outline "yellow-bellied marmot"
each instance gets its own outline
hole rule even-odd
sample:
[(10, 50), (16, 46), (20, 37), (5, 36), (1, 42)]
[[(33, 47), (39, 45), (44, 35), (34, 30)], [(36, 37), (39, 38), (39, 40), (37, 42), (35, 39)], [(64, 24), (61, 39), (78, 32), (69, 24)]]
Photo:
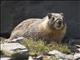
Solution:
[(11, 36), (10, 36), (9, 40), (11, 40), (15, 39), (19, 37), (31, 38), (36, 39), (40, 39), (50, 41), (55, 41), (60, 42), (63, 38), (65, 34), (66, 30), (66, 25), (63, 20), (63, 14), (61, 13), (48, 13), (48, 15), (41, 19), (36, 18), (32, 18), (25, 20), (22, 22), (17, 26), (16, 26), (12, 32)]

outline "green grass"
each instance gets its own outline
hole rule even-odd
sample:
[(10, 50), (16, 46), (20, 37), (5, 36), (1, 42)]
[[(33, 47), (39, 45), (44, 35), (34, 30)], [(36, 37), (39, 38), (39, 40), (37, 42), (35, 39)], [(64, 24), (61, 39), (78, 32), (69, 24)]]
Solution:
[(72, 51), (68, 48), (67, 44), (63, 44), (54, 42), (52, 42), (48, 44), (42, 40), (38, 40), (36, 41), (32, 39), (25, 39), (19, 43), (23, 44), (25, 46), (29, 49), (29, 53), (32, 54), (42, 54), (44, 52), (53, 51), (51, 50), (56, 50), (60, 51), (64, 53), (70, 53)]

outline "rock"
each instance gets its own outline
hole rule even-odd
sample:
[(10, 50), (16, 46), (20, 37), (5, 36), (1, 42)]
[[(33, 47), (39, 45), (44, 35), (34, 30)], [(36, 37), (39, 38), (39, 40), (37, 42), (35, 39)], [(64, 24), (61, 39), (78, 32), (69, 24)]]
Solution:
[(76, 45), (77, 48), (80, 48), (80, 45)]
[(28, 49), (24, 46), (19, 43), (3, 43), (5, 44), (1, 44), (1, 49), (0, 50), (4, 52), (5, 55), (10, 56), (13, 54), (18, 53), (22, 53), (20, 54), (24, 53), (28, 54)]
[(64, 58), (65, 54), (62, 53), (56, 50), (52, 50), (54, 51), (51, 51), (47, 54), (49, 54), (56, 57), (57, 58)]
[(74, 56), (75, 55), (69, 54), (67, 55), (65, 55), (64, 58), (66, 60), (73, 60)]
[(75, 53), (74, 56), (74, 60), (80, 59), (80, 53)]
[(74, 44), (76, 45), (72, 45), (71, 48), (72, 52), (76, 53), (74, 52), (79, 53), (80, 53), (80, 45)]
[[(54, 51), (50, 51), (49, 53), (51, 56), (55, 56), (58, 60), (77, 60), (78, 59), (79, 60), (80, 58), (80, 53), (76, 53), (75, 51), (75, 54), (65, 54), (60, 52), (56, 50), (52, 50)], [(53, 59), (51, 57), (48, 59)]]
[(43, 55), (40, 55), (36, 57), (37, 59), (38, 60), (43, 60)]
[(52, 56), (55, 56), (57, 59), (62, 60), (60, 59), (65, 60), (71, 60), (75, 57), (71, 54), (67, 54), (69, 55), (63, 53), (56, 50), (52, 50), (54, 51), (50, 51), (48, 54)]
[(33, 56), (29, 56), (29, 59), (27, 60), (43, 60), (43, 56), (41, 55), (34, 57)]
[(74, 53), (77, 52), (75, 53), (80, 52), (80, 39), (69, 39), (69, 46), (73, 53), (74, 51)]
[(80, 48), (77, 49), (80, 54)]
[(33, 57), (31, 56), (29, 56), (28, 60), (33, 60)]
[(77, 49), (76, 47), (76, 52), (80, 53), (80, 45), (76, 45)]
[(9, 57), (4, 57), (0, 58), (0, 60), (9, 60), (11, 58)]

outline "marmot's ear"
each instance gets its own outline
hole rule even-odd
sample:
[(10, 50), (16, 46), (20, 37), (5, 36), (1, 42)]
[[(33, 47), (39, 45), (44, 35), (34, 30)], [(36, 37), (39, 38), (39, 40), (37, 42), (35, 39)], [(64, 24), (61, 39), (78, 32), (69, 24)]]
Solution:
[(65, 14), (61, 13), (59, 13), (63, 16)]
[(49, 19), (53, 16), (52, 15), (51, 13), (48, 13), (48, 17)]

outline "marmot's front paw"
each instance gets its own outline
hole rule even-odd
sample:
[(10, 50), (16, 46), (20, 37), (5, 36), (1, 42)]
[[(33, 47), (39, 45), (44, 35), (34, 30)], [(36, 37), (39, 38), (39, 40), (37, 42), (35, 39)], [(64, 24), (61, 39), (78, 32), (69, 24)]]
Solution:
[(23, 37), (19, 37), (12, 40), (8, 39), (6, 39), (5, 42), (10, 43), (19, 41), (25, 38)]
[(5, 39), (5, 41), (3, 42), (9, 43), (12, 41), (9, 39)]

